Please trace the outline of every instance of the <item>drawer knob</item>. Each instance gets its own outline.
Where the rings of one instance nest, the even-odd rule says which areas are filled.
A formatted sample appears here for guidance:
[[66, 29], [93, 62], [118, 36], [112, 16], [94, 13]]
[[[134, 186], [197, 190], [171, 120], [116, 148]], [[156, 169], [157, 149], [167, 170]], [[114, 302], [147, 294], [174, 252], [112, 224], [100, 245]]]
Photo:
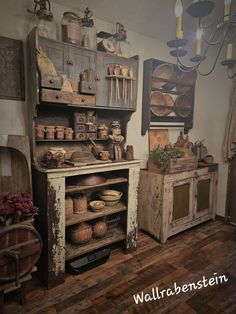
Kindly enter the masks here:
[[70, 60], [68, 60], [67, 63], [67, 65], [73, 65], [73, 62]]
[[54, 83], [54, 80], [52, 79], [51, 78], [49, 82], [52, 84]]
[[82, 102], [85, 102], [86, 99], [84, 98], [82, 98]]
[[59, 99], [61, 96], [60, 95], [56, 95], [56, 99]]
[[90, 91], [92, 88], [92, 86], [90, 84], [88, 88]]

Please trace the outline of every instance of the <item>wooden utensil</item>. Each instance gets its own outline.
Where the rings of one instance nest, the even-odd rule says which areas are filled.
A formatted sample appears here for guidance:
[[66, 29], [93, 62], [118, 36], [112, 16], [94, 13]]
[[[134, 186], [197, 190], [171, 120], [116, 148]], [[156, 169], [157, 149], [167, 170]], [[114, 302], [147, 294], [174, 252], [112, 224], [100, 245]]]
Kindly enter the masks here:
[[123, 77], [122, 88], [122, 96], [124, 100], [125, 98], [125, 90], [126, 78], [128, 75], [129, 70], [127, 66], [122, 66], [121, 69], [121, 73]]
[[119, 100], [120, 100], [119, 84], [119, 80], [118, 77], [121, 73], [121, 66], [119, 65], [115, 65], [114, 68], [114, 74], [116, 77], [116, 101]]
[[129, 77], [131, 78], [130, 83], [130, 99], [132, 103], [133, 93], [133, 80], [132, 80], [134, 77], [134, 70], [135, 69], [131, 68], [129, 70]]
[[110, 93], [109, 106], [111, 106], [113, 95], [113, 79], [112, 75], [114, 74], [114, 66], [115, 65], [112, 64], [108, 65], [108, 73], [111, 77], [110, 78]]

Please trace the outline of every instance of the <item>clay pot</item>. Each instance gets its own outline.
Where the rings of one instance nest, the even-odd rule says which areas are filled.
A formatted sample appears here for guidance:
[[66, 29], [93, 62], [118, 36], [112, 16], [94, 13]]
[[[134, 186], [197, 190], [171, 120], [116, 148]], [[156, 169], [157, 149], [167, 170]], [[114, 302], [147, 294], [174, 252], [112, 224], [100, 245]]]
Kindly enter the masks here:
[[43, 125], [36, 125], [35, 127], [36, 139], [40, 139], [38, 140], [44, 139], [45, 130], [45, 126]]
[[73, 215], [73, 200], [72, 198], [68, 196], [68, 197], [65, 198], [65, 218], [68, 219], [72, 217]]
[[64, 138], [64, 127], [62, 126], [57, 126], [55, 130], [56, 132], [56, 139], [61, 140], [65, 139]]
[[76, 244], [82, 244], [86, 243], [90, 241], [92, 237], [93, 231], [92, 232], [92, 227], [88, 224], [84, 222], [82, 222], [77, 225], [73, 226], [70, 231], [70, 241]]
[[134, 160], [134, 156], [133, 147], [132, 145], [127, 145], [126, 152], [126, 159], [127, 161], [131, 161]]
[[77, 195], [73, 200], [73, 203], [74, 213], [81, 213], [87, 211], [87, 200], [86, 196], [82, 193], [78, 194]]
[[73, 135], [74, 131], [73, 132], [72, 128], [65, 128], [64, 135], [65, 133], [65, 139], [68, 140], [72, 140], [73, 139]]
[[110, 154], [109, 156], [109, 151], [101, 151], [99, 154], [100, 160], [105, 161], [109, 160]]
[[107, 223], [104, 221], [98, 221], [98, 223], [97, 221], [93, 227], [93, 232], [95, 237], [102, 237], [106, 235], [108, 229], [107, 227]]
[[46, 132], [46, 136], [45, 134], [46, 139], [55, 139], [55, 131], [56, 131], [54, 126], [47, 126], [45, 132]]
[[63, 162], [64, 164], [65, 159], [65, 155], [66, 151], [63, 148], [59, 147], [53, 147], [49, 148], [47, 153], [46, 156], [46, 163], [48, 167], [53, 168], [58, 168], [62, 167]]

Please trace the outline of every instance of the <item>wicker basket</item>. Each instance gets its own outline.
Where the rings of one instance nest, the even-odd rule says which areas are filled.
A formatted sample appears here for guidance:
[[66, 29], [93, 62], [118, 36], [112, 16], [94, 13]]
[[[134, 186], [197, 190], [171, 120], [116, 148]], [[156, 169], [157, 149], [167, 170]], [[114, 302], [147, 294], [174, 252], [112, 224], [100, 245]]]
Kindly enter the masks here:
[[184, 158], [179, 158], [175, 160], [173, 159], [170, 160], [170, 163], [166, 171], [164, 173], [160, 168], [160, 166], [158, 162], [152, 160], [148, 160], [148, 170], [154, 172], [172, 174], [170, 173], [175, 173], [183, 171], [188, 171], [196, 169], [198, 165], [198, 159], [195, 157], [188, 157]]
[[93, 233], [92, 228], [93, 227], [88, 224], [84, 222], [82, 222], [70, 229], [70, 239], [72, 243], [79, 244], [83, 244], [88, 242], [91, 240]]

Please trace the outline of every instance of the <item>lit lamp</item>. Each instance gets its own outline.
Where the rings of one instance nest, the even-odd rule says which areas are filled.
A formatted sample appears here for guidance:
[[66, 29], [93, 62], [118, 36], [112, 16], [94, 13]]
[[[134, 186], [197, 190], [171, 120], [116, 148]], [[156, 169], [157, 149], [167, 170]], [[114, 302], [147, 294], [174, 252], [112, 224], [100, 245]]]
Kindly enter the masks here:
[[230, 10], [231, 0], [224, 0], [224, 22], [228, 22], [230, 17]]
[[182, 23], [182, 18], [183, 10], [182, 1], [180, 0], [176, 0], [175, 9], [175, 15], [177, 19], [176, 24], [176, 37], [177, 39], [181, 39], [183, 38]]

